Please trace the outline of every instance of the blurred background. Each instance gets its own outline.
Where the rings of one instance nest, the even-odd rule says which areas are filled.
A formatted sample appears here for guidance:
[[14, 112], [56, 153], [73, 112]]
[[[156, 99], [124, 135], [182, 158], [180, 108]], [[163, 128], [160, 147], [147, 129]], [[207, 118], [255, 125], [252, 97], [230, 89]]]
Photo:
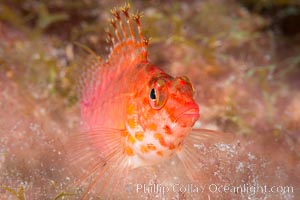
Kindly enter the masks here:
[[[211, 0], [165, 1], [153, 0], [145, 1], [131, 0], [132, 11], [143, 11], [142, 23], [144, 35], [151, 37], [148, 60], [173, 76], [186, 75], [190, 78], [196, 90], [196, 99], [200, 106], [200, 120], [197, 125], [206, 128], [233, 133], [247, 141], [240, 149], [236, 160], [227, 169], [239, 170], [239, 176], [231, 175], [218, 179], [222, 183], [249, 183], [294, 186], [294, 193], [259, 194], [251, 197], [258, 199], [297, 199], [300, 195], [300, 14], [300, 0]], [[74, 199], [74, 195], [65, 189], [72, 181], [70, 176], [66, 176], [70, 167], [65, 160], [65, 145], [79, 129], [80, 118], [78, 100], [76, 90], [78, 73], [89, 54], [73, 42], [80, 42], [105, 58], [108, 53], [105, 30], [109, 25], [110, 11], [113, 7], [123, 5], [125, 1], [89, 0], [66, 1], [60, 0], [45, 1], [23, 0], [0, 0], [0, 199]], [[231, 196], [227, 194], [203, 194], [202, 198], [206, 198], [241, 199], [249, 199], [249, 196]], [[186, 199], [199, 198], [179, 195], [178, 199]], [[128, 195], [129, 200], [136, 197]]]

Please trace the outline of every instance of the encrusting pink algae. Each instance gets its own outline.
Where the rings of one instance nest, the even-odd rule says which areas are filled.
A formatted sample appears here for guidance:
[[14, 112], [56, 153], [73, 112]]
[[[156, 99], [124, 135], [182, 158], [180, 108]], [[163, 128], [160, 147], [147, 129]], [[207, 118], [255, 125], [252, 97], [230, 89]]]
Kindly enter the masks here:
[[[130, 11], [128, 5], [113, 10], [112, 28], [109, 32], [109, 44], [104, 45], [103, 26], [106, 27], [103, 18], [108, 18], [108, 11], [120, 3], [112, 4], [107, 2], [86, 4], [80, 3], [82, 14], [78, 14], [67, 2], [63, 10], [59, 4], [34, 4], [29, 1], [19, 11], [13, 2], [6, 5], [0, 2], [0, 9], [6, 13], [0, 17], [0, 199], [198, 199], [295, 199], [299, 196], [300, 170], [299, 154], [300, 150], [300, 110], [298, 82], [294, 75], [299, 73], [297, 61], [297, 42], [293, 45], [277, 38], [273, 32], [264, 33], [256, 30], [268, 22], [263, 18], [250, 12], [232, 0], [226, 4], [218, 0], [200, 2], [193, 1], [189, 4], [177, 0], [172, 8], [166, 3], [151, 2], [145, 3], [133, 1]], [[32, 17], [39, 12], [36, 25], [23, 23], [19, 17], [28, 7], [32, 8]], [[102, 10], [95, 19], [86, 13], [90, 9]], [[108, 56], [96, 56], [92, 51], [102, 54], [106, 46], [111, 47]], [[143, 17], [138, 13], [131, 16], [130, 12], [136, 7], [143, 12]], [[278, 47], [287, 45], [284, 59]], [[82, 22], [72, 25], [75, 15]], [[65, 33], [61, 35], [57, 27], [64, 27]], [[75, 88], [79, 84], [79, 95], [77, 98]], [[83, 49], [92, 48], [87, 55]], [[79, 42], [72, 43], [70, 37]]]

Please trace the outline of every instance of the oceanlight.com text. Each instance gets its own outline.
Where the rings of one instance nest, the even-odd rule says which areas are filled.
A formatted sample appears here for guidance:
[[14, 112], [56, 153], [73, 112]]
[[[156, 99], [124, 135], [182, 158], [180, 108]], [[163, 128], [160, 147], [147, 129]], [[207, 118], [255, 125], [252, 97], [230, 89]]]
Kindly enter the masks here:
[[252, 195], [254, 195], [258, 193], [283, 193], [281, 194], [289, 193], [293, 193], [294, 191], [294, 187], [292, 186], [278, 186], [258, 185], [253, 185], [245, 184], [236, 186], [228, 185], [227, 185], [212, 184], [208, 185], [208, 191], [212, 193], [235, 193], [237, 194], [242, 193], [246, 193]]
[[201, 185], [192, 183], [188, 184], [184, 184], [176, 183], [172, 185], [164, 185], [157, 183], [155, 184], [135, 184], [133, 187], [132, 185], [127, 187], [130, 191], [134, 191], [138, 193], [156, 193], [165, 194], [170, 192], [191, 193], [209, 193], [213, 194], [220, 193], [228, 193], [243, 194], [247, 194], [250, 196], [260, 193], [278, 193], [285, 194], [290, 193], [290, 194], [294, 193], [294, 186], [268, 185], [252, 185], [248, 184], [234, 185], [208, 184]]

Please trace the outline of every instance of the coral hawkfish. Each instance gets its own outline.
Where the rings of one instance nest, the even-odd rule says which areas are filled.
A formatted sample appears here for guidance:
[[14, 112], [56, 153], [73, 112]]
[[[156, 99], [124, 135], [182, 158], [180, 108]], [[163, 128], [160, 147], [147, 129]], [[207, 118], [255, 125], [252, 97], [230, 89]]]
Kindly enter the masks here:
[[120, 8], [112, 10], [113, 18], [111, 22], [113, 29], [108, 35], [111, 44], [110, 53], [107, 59], [96, 58], [92, 64], [87, 65], [81, 75], [80, 84], [81, 117], [82, 127], [78, 146], [79, 154], [76, 159], [80, 166], [85, 164], [83, 176], [78, 181], [82, 182], [87, 179], [91, 180], [82, 198], [86, 198], [95, 187], [102, 188], [97, 190], [99, 197], [109, 184], [114, 185], [120, 182], [120, 175], [126, 175], [130, 170], [140, 167], [157, 164], [176, 156], [181, 160], [186, 169], [187, 174], [192, 178], [197, 176], [197, 168], [192, 165], [197, 162], [192, 154], [195, 152], [193, 144], [200, 143], [205, 140], [221, 140], [225, 137], [222, 133], [201, 129], [191, 129], [199, 117], [199, 107], [193, 98], [194, 90], [191, 81], [186, 77], [173, 77], [148, 61], [148, 49], [149, 40], [144, 37], [140, 20], [141, 14], [130, 15], [128, 4]]

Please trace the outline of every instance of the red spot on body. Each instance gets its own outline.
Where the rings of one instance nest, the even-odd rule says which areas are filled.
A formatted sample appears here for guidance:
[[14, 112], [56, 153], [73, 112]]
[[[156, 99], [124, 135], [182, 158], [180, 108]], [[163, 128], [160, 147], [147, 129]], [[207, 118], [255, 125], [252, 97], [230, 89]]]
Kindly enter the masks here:
[[169, 150], [171, 150], [175, 149], [175, 145], [171, 143], [169, 146]]
[[133, 149], [131, 147], [127, 146], [126, 145], [125, 150], [126, 154], [129, 156], [133, 156], [134, 154]]
[[163, 134], [157, 133], [155, 135], [154, 133], [154, 138], [157, 139], [162, 146], [167, 147], [167, 145], [162, 135]]
[[148, 150], [152, 151], [156, 150], [156, 146], [150, 143], [151, 144], [147, 144], [147, 146]]
[[159, 142], [162, 146], [167, 147], [167, 145], [164, 139], [165, 138], [161, 138], [160, 137]]
[[155, 131], [157, 127], [156, 124], [152, 123], [149, 125], [149, 130]]
[[141, 152], [143, 153], [147, 153], [148, 151], [148, 150], [147, 146], [141, 145]]
[[165, 125], [164, 129], [166, 134], [169, 135], [173, 134], [172, 133], [172, 132], [171, 128], [167, 125]]
[[126, 137], [128, 135], [128, 131], [126, 130], [125, 130], [121, 132], [121, 136]]
[[135, 137], [138, 141], [142, 141], [144, 137], [144, 133], [142, 132], [137, 132], [136, 134], [135, 132]]
[[158, 133], [154, 134], [154, 138], [159, 140], [160, 139], [164, 136], [161, 135], [163, 134]]
[[163, 152], [161, 151], [157, 151], [156, 154], [160, 156], [163, 156]]

